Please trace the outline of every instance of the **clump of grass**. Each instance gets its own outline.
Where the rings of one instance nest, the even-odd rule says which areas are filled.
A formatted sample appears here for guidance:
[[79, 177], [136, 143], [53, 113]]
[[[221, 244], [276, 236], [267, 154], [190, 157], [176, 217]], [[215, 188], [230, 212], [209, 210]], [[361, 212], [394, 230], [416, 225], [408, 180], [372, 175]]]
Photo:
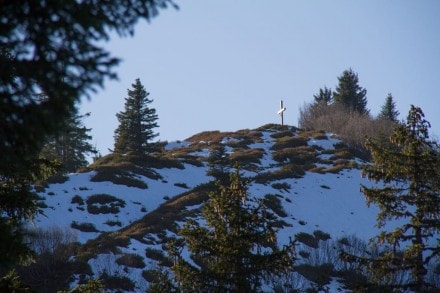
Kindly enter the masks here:
[[238, 163], [242, 166], [248, 166], [252, 164], [260, 164], [260, 161], [264, 154], [264, 149], [258, 148], [254, 148], [256, 149], [243, 149], [235, 150], [229, 157], [231, 164]]
[[127, 253], [125, 254], [124, 254], [116, 260], [116, 263], [120, 265], [123, 265], [127, 267], [136, 268], [144, 268], [145, 266], [144, 260], [142, 256], [135, 254]]
[[264, 204], [280, 217], [287, 217], [287, 214], [284, 209], [280, 199], [279, 200], [279, 196], [272, 194], [266, 194], [264, 200]]
[[331, 238], [330, 234], [324, 232], [320, 230], [315, 230], [313, 233], [314, 237], [319, 240], [326, 241], [330, 239], [331, 239]]
[[112, 227], [115, 226], [117, 226], [122, 227], [122, 223], [119, 221], [111, 220], [109, 220], [104, 223], [105, 224]]
[[157, 270], [149, 269], [142, 271], [142, 277], [147, 281], [151, 283], [152, 282], [155, 280], [158, 272]]
[[295, 267], [295, 271], [302, 275], [308, 280], [318, 285], [319, 288], [329, 283], [332, 279], [334, 269], [333, 265], [328, 263], [323, 264], [314, 266], [309, 264], [300, 264]]
[[99, 232], [96, 228], [94, 224], [92, 223], [79, 223], [75, 221], [74, 220], [71, 224], [71, 228], [76, 229], [82, 232]]
[[174, 186], [181, 187], [182, 188], [189, 189], [189, 188], [186, 183], [175, 183]]
[[139, 179], [135, 178], [135, 176], [127, 172], [121, 170], [117, 168], [109, 167], [103, 167], [105, 168], [100, 168], [97, 172], [91, 179], [92, 182], [99, 182], [108, 181], [118, 185], [124, 185], [130, 187], [136, 187], [142, 189], [147, 189], [148, 185], [143, 181]]
[[336, 174], [338, 173], [346, 167], [343, 165], [335, 165], [337, 166], [333, 166], [328, 168], [324, 168], [322, 171], [325, 173], [331, 173]]
[[284, 137], [292, 137], [294, 134], [295, 133], [291, 130], [283, 130], [285, 131], [280, 131], [272, 133], [270, 136], [271, 137], [275, 139], [278, 139]]
[[259, 173], [259, 174], [255, 176], [255, 182], [262, 184], [265, 184], [269, 182], [288, 178], [300, 178], [305, 175], [304, 167], [299, 165], [287, 164], [282, 166], [281, 167], [281, 168], [275, 171]]
[[74, 195], [71, 200], [72, 205], [73, 204], [77, 204], [81, 206], [84, 205], [84, 201], [82, 197], [79, 195]]
[[172, 263], [168, 257], [164, 255], [163, 251], [158, 249], [151, 248], [147, 248], [145, 251], [145, 253], [146, 257], [157, 261], [162, 265], [167, 266], [171, 266], [172, 264]]
[[314, 248], [318, 248], [319, 240], [317, 239], [312, 235], [304, 232], [300, 232], [295, 235], [295, 239], [300, 242], [310, 247]]
[[286, 191], [286, 192], [290, 190], [291, 186], [291, 185], [286, 182], [281, 182], [283, 183], [274, 183], [270, 186], [272, 186], [272, 188], [280, 190]]
[[107, 194], [94, 194], [96, 195], [89, 196], [86, 201], [87, 205], [87, 209], [89, 213], [93, 214], [97, 214], [101, 213], [106, 214], [110, 213], [114, 214], [119, 213], [120, 209], [119, 208], [123, 208], [127, 204], [123, 200], [111, 195]]
[[272, 153], [273, 159], [278, 162], [283, 162], [287, 161], [291, 163], [304, 165], [314, 163], [318, 154], [314, 148], [310, 146], [302, 146], [298, 147], [290, 147], [277, 150]]
[[297, 137], [282, 137], [276, 140], [275, 145], [274, 143], [270, 150], [275, 150], [273, 151], [280, 150], [286, 148], [293, 148], [301, 146], [307, 146], [307, 143], [308, 139], [303, 137], [295, 136]]

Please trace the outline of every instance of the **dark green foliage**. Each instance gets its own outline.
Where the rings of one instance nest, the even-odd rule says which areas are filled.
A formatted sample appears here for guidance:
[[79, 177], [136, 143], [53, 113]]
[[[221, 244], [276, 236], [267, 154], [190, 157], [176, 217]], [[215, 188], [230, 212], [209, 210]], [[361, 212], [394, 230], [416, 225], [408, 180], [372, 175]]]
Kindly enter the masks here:
[[[183, 291], [199, 292], [204, 291], [254, 292], [259, 290], [265, 281], [272, 276], [281, 274], [293, 266], [294, 258], [293, 243], [281, 249], [277, 248], [276, 237], [276, 232], [273, 226], [275, 219], [274, 215], [270, 213], [264, 204], [249, 196], [247, 192], [247, 184], [237, 172], [231, 175], [229, 186], [219, 186], [219, 192], [210, 194], [210, 199], [204, 206], [202, 210], [202, 216], [206, 221], [206, 225], [200, 227], [195, 220], [188, 220], [179, 233], [183, 238], [183, 244], [171, 243], [169, 252], [174, 259], [174, 265], [170, 268], [174, 271], [175, 280]], [[179, 252], [182, 245], [187, 247], [191, 253], [191, 257], [198, 266], [194, 266], [182, 257]]]
[[333, 95], [334, 102], [341, 104], [348, 109], [352, 111], [355, 111], [361, 114], [367, 114], [370, 112], [367, 108], [367, 100], [366, 96], [367, 90], [359, 86], [358, 75], [350, 68], [349, 70], [345, 70], [342, 74], [338, 79], [339, 82]]
[[0, 292], [25, 293], [37, 293], [26, 284], [24, 284], [15, 270], [12, 270], [0, 278]]
[[104, 286], [100, 280], [89, 279], [86, 284], [79, 284], [77, 287], [70, 291], [61, 291], [58, 293], [103, 293], [104, 291]]
[[134, 25], [141, 19], [150, 19], [158, 13], [158, 9], [171, 1], [135, 0], [122, 1], [111, 0], [103, 2], [85, 1], [74, 1], [62, 2], [24, 0], [19, 3], [12, 1], [2, 1], [0, 19], [0, 69], [0, 216], [0, 232], [1, 238], [0, 255], [10, 261], [18, 261], [26, 256], [26, 249], [20, 242], [21, 222], [30, 220], [37, 211], [35, 203], [31, 198], [30, 185], [45, 179], [55, 172], [48, 172], [48, 163], [38, 159], [38, 155], [47, 138], [58, 134], [73, 109], [75, 103], [83, 96], [88, 96], [108, 78], [116, 78], [114, 68], [120, 61], [112, 56], [102, 46], [102, 40], [108, 40], [111, 32], [115, 32], [121, 36], [133, 33]]
[[88, 117], [90, 113], [83, 115], [79, 115], [76, 106], [71, 112], [68, 118], [64, 122], [61, 131], [47, 140], [40, 154], [43, 157], [55, 161], [59, 161], [62, 166], [62, 172], [65, 173], [73, 172], [80, 168], [88, 164], [86, 157], [87, 154], [97, 154], [96, 150], [89, 142], [92, 138], [89, 134], [90, 130], [83, 125], [82, 120], [84, 117]]
[[220, 144], [212, 149], [208, 158], [208, 166], [209, 168], [206, 175], [214, 177], [214, 179], [222, 184], [227, 184], [229, 180], [229, 173], [230, 167], [229, 156], [226, 152], [224, 145]]
[[[439, 146], [429, 138], [428, 130], [430, 126], [420, 108], [411, 106], [406, 123], [396, 126], [389, 143], [372, 139], [368, 140], [367, 145], [372, 154], [373, 164], [365, 166], [364, 175], [373, 181], [383, 183], [375, 187], [361, 187], [368, 204], [376, 204], [380, 210], [377, 216], [377, 224], [381, 229], [391, 220], [399, 220], [405, 223], [389, 231], [382, 231], [374, 240], [382, 249], [381, 253], [377, 258], [360, 260], [366, 263], [375, 276], [374, 280], [379, 284], [422, 292], [430, 288], [426, 278], [428, 265], [440, 261], [439, 243], [435, 238], [440, 231], [440, 184], [439, 180], [440, 172], [440, 159]], [[409, 271], [410, 275], [401, 283], [396, 283], [393, 278], [395, 274]]]
[[115, 132], [115, 141], [114, 152], [120, 154], [129, 154], [133, 156], [141, 156], [146, 155], [158, 150], [157, 144], [151, 142], [152, 139], [156, 138], [159, 134], [154, 132], [154, 129], [158, 127], [157, 121], [158, 117], [154, 108], [150, 108], [149, 106], [153, 101], [148, 98], [149, 94], [141, 83], [139, 78], [132, 85], [132, 90], [128, 90], [128, 96], [125, 100], [125, 107], [124, 111], [117, 114], [119, 125]]
[[116, 263], [120, 265], [123, 265], [127, 267], [136, 268], [144, 268], [145, 266], [145, 264], [142, 256], [135, 254], [124, 254], [116, 260]]
[[399, 122], [398, 121], [399, 112], [396, 108], [396, 105], [392, 95], [389, 93], [383, 106], [382, 107], [380, 112], [378, 116], [379, 119], [387, 119], [395, 123]]
[[314, 102], [317, 103], [322, 103], [326, 105], [330, 105], [333, 101], [333, 95], [332, 90], [326, 87], [323, 88], [325, 89], [320, 88], [319, 91], [319, 93], [314, 95]]

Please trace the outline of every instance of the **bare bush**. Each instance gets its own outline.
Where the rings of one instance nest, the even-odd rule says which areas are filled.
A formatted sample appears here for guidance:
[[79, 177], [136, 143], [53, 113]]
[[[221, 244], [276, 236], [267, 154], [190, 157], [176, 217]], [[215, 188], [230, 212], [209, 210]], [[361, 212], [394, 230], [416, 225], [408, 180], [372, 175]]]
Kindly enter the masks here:
[[79, 245], [76, 241], [76, 235], [69, 228], [63, 229], [57, 227], [53, 227], [48, 229], [38, 229], [30, 230], [27, 237], [31, 247], [36, 254], [35, 262], [28, 266], [20, 268], [20, 275], [26, 284], [28, 284], [34, 289], [39, 292], [55, 292], [61, 289], [68, 289], [69, 281], [70, 276], [75, 273], [76, 263], [70, 259], [76, 253]]
[[305, 130], [323, 130], [332, 132], [338, 135], [345, 141], [353, 147], [360, 150], [364, 149], [365, 137], [385, 138], [390, 136], [394, 122], [386, 119], [375, 119], [366, 114], [361, 114], [355, 111], [351, 111], [339, 104], [328, 105], [324, 103], [313, 103], [311, 104], [305, 104], [300, 110], [300, 115], [298, 123], [299, 127]]

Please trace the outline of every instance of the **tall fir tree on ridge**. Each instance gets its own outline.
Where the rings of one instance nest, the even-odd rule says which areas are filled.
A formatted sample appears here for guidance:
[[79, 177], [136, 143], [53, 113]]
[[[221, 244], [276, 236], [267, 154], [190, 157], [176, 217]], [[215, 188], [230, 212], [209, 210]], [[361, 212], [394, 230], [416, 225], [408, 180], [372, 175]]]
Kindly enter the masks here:
[[389, 93], [386, 98], [385, 102], [382, 106], [381, 110], [378, 116], [379, 119], [387, 119], [393, 122], [397, 123], [398, 121], [399, 112], [396, 108], [396, 106], [395, 102], [391, 93]]
[[49, 139], [41, 151], [40, 156], [50, 160], [55, 160], [61, 163], [61, 168], [63, 173], [76, 171], [79, 168], [87, 165], [87, 160], [86, 155], [89, 154], [95, 155], [98, 153], [94, 146], [89, 142], [92, 137], [88, 134], [91, 130], [83, 125], [82, 119], [90, 116], [90, 112], [84, 115], [80, 115], [76, 106], [71, 112], [70, 116], [64, 124], [62, 131]]
[[333, 95], [333, 99], [335, 103], [339, 103], [346, 107], [349, 110], [358, 112], [362, 114], [369, 114], [369, 110], [367, 108], [367, 97], [366, 99], [367, 90], [359, 86], [358, 74], [356, 73], [350, 68], [349, 70], [345, 70], [342, 75], [337, 78], [339, 82]]
[[139, 77], [128, 91], [128, 96], [125, 100], [125, 110], [116, 114], [120, 124], [115, 131], [114, 139], [115, 137], [114, 152], [120, 154], [131, 154], [136, 156], [141, 155], [147, 155], [157, 150], [157, 145], [150, 141], [160, 135], [153, 130], [158, 127], [157, 120], [159, 119], [155, 109], [148, 106], [154, 101], [148, 98], [149, 94], [141, 83]]
[[[378, 257], [371, 259], [360, 259], [361, 264], [366, 264], [375, 277], [376, 284], [391, 290], [398, 288], [418, 292], [426, 292], [432, 286], [427, 281], [427, 267], [440, 262], [440, 242], [437, 238], [440, 233], [440, 154], [438, 144], [430, 139], [428, 133], [429, 123], [424, 118], [424, 114], [420, 108], [411, 105], [406, 124], [397, 124], [389, 144], [385, 144], [381, 141], [372, 139], [367, 140], [367, 147], [371, 151], [373, 164], [365, 167], [364, 176], [376, 182], [380, 182], [381, 186], [371, 187], [362, 186], [362, 191], [366, 198], [368, 205], [374, 204], [378, 206], [380, 210], [377, 216], [377, 226], [382, 229], [389, 221], [398, 220], [401, 224], [390, 231], [384, 231], [371, 241], [383, 249]], [[400, 282], [394, 279], [396, 273], [410, 273], [408, 278], [404, 282]]]

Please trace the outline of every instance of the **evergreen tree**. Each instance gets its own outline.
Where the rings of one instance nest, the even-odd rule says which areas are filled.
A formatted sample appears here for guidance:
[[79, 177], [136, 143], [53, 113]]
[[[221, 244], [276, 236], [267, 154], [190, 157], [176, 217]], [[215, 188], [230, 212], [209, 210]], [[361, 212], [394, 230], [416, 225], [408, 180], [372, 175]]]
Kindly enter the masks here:
[[383, 106], [382, 107], [380, 112], [378, 116], [379, 119], [387, 119], [393, 122], [397, 123], [398, 121], [399, 112], [396, 108], [396, 105], [391, 94], [392, 93], [389, 93]]
[[114, 149], [115, 153], [124, 154], [146, 155], [156, 150], [157, 149], [156, 144], [149, 142], [160, 134], [154, 132], [154, 128], [158, 127], [157, 121], [158, 117], [154, 108], [149, 108], [149, 104], [153, 102], [153, 100], [148, 99], [149, 94], [144, 88], [139, 79], [136, 79], [135, 83], [132, 86], [132, 90], [128, 90], [128, 96], [125, 100], [125, 111], [116, 114], [120, 124], [115, 131], [115, 144]]
[[280, 250], [277, 245], [275, 222], [276, 218], [266, 207], [264, 203], [248, 196], [248, 183], [242, 178], [237, 169], [236, 173], [231, 174], [229, 186], [219, 186], [219, 192], [211, 193], [209, 201], [203, 206], [202, 217], [206, 224], [202, 225], [193, 220], [188, 220], [179, 233], [183, 238], [183, 244], [180, 248], [186, 247], [191, 252], [191, 258], [198, 266], [193, 265], [179, 254], [179, 246], [172, 246], [171, 253], [175, 258], [172, 268], [175, 279], [182, 291], [195, 292], [258, 292], [265, 281], [292, 268], [294, 261], [294, 247], [292, 242]]
[[[136, 23], [142, 18], [149, 20], [158, 13], [158, 9], [165, 6], [172, 1], [138, 0], [121, 1], [113, 0], [100, 2], [88, 1], [67, 1], [61, 2], [24, 0], [19, 2], [2, 0], [0, 18], [0, 185], [0, 266], [23, 260], [29, 251], [21, 240], [23, 222], [31, 219], [37, 211], [32, 185], [52, 172], [54, 166], [46, 160], [39, 159], [38, 156], [47, 138], [57, 134], [62, 128], [76, 101], [94, 91], [98, 86], [102, 86], [105, 79], [117, 77], [114, 69], [119, 61], [102, 48], [100, 40], [108, 40], [111, 31], [121, 36], [132, 34]], [[38, 97], [43, 93], [48, 98], [42, 99]]]
[[70, 116], [67, 120], [61, 132], [50, 138], [43, 148], [41, 155], [42, 156], [50, 160], [56, 160], [61, 163], [63, 172], [73, 172], [79, 168], [87, 165], [86, 154], [97, 154], [96, 149], [88, 142], [92, 138], [89, 134], [90, 130], [83, 125], [82, 121], [84, 117], [90, 116], [90, 112], [84, 115], [79, 115], [77, 108], [74, 108]]
[[320, 88], [319, 91], [319, 93], [314, 95], [313, 97], [314, 97], [315, 104], [319, 104], [323, 103], [326, 105], [330, 105], [333, 101], [333, 95], [332, 90], [326, 87], [323, 88], [325, 89]]
[[[371, 179], [382, 184], [377, 187], [361, 187], [368, 204], [375, 204], [381, 209], [377, 217], [377, 227], [384, 227], [389, 221], [396, 220], [405, 223], [391, 231], [383, 231], [373, 240], [380, 246], [384, 246], [383, 251], [378, 258], [367, 260], [367, 263], [377, 278], [384, 282], [391, 288], [400, 287], [404, 290], [413, 290], [417, 292], [425, 292], [429, 286], [426, 279], [427, 267], [431, 264], [440, 263], [440, 244], [438, 238], [440, 231], [440, 155], [437, 143], [429, 139], [428, 130], [430, 126], [420, 108], [411, 106], [406, 124], [396, 126], [389, 145], [385, 145], [380, 141], [369, 139], [367, 145], [372, 154], [373, 164], [365, 167], [364, 175]], [[403, 284], [395, 283], [390, 276], [398, 272], [410, 272], [410, 278]]]
[[209, 156], [207, 160], [209, 169], [206, 173], [206, 175], [214, 177], [214, 180], [218, 181], [223, 185], [227, 185], [229, 182], [229, 177], [230, 163], [224, 145], [220, 144], [219, 146], [214, 147], [211, 151]]
[[349, 70], [345, 70], [342, 74], [338, 79], [339, 82], [333, 95], [334, 102], [341, 104], [349, 110], [358, 112], [362, 114], [369, 114], [369, 110], [367, 108], [367, 100], [366, 96], [367, 90], [359, 86], [358, 74], [356, 73], [350, 68]]

